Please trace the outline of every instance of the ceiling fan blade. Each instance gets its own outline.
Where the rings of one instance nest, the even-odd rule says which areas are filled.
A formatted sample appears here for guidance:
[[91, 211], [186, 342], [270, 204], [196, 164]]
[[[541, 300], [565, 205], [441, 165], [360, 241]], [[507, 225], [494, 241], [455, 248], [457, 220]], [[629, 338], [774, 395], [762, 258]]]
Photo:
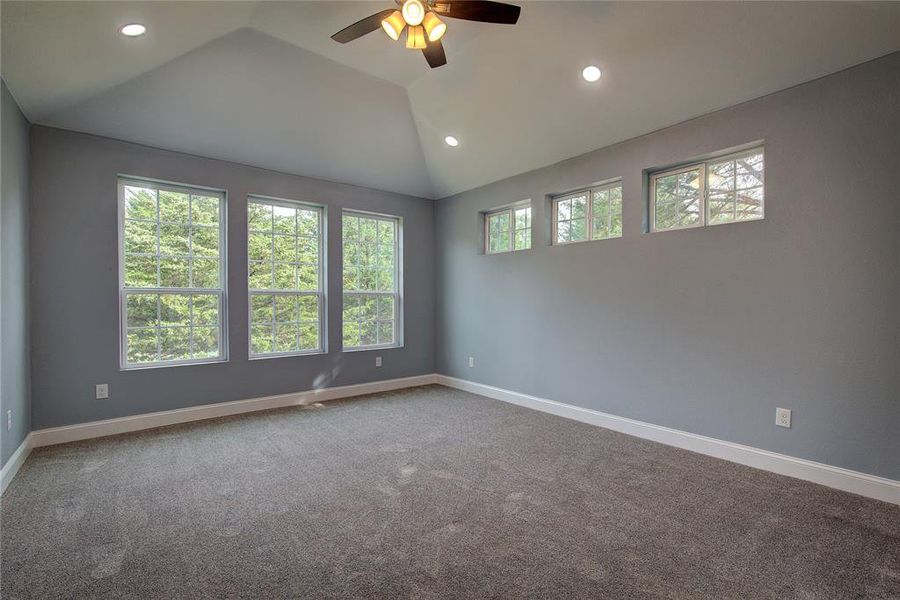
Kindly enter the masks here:
[[426, 48], [422, 50], [423, 54], [431, 68], [436, 68], [445, 65], [447, 62], [445, 53], [442, 44], [439, 40], [435, 42], [428, 42]]
[[454, 18], [491, 23], [506, 24], [516, 24], [522, 9], [518, 6], [488, 0], [461, 0], [451, 1], [437, 0], [434, 6], [434, 10], [441, 15]]
[[374, 31], [381, 27], [381, 22], [397, 9], [387, 9], [363, 19], [345, 28], [331, 36], [335, 41], [342, 43], [347, 43]]

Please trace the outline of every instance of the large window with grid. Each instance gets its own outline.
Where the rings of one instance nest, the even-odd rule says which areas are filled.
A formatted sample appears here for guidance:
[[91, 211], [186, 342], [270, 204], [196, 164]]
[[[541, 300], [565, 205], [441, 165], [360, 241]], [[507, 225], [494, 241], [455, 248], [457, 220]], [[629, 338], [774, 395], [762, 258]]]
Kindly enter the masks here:
[[486, 253], [491, 254], [530, 249], [532, 242], [532, 231], [531, 206], [527, 204], [518, 204], [508, 207], [492, 211], [485, 214], [485, 235]]
[[622, 237], [622, 181], [615, 181], [553, 198], [553, 220], [554, 244], [566, 244], [576, 242]]
[[224, 328], [225, 287], [224, 232], [225, 211], [224, 192], [139, 180], [120, 178], [118, 184], [120, 223], [120, 279], [121, 351], [120, 362], [123, 369], [226, 360]]
[[762, 147], [751, 150], [651, 175], [651, 231], [661, 231], [764, 219], [764, 153]]
[[345, 211], [343, 215], [343, 314], [342, 338], [344, 350], [354, 350], [402, 345], [401, 293], [402, 289], [400, 255], [402, 229], [400, 219], [394, 217], [357, 212]]
[[323, 245], [323, 209], [319, 206], [290, 201], [251, 196], [248, 200], [248, 270], [250, 325], [250, 357], [267, 357], [324, 352], [323, 330], [324, 296], [322, 261]]

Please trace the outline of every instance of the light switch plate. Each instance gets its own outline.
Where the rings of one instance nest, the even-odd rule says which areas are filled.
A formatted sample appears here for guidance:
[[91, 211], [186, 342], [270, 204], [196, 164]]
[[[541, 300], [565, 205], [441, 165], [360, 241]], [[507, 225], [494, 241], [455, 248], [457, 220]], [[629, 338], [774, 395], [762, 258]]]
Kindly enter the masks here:
[[95, 391], [95, 399], [109, 399], [109, 393], [108, 384], [97, 384]]

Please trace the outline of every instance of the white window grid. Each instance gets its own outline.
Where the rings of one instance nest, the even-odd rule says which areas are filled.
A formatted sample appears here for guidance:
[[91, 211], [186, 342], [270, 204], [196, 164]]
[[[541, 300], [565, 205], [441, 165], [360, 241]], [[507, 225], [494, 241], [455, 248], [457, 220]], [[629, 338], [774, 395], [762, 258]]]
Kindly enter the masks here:
[[[554, 245], [562, 245], [597, 240], [618, 238], [622, 236], [622, 232], [600, 236], [595, 235], [595, 225], [594, 200], [597, 195], [606, 195], [607, 210], [605, 220], [607, 232], [611, 232], [615, 214], [612, 209], [611, 202], [611, 191], [618, 188], [620, 199], [622, 184], [621, 179], [616, 179], [561, 195], [552, 199], [552, 228]], [[575, 221], [584, 221], [584, 236], [574, 240], [572, 236], [573, 225]], [[579, 201], [584, 203], [583, 216], [577, 216], [573, 209]], [[566, 216], [560, 219], [560, 205], [567, 207]], [[566, 225], [562, 229], [567, 232], [561, 237], [561, 224]], [[619, 217], [621, 220], [622, 201], [619, 205]]]
[[[327, 346], [325, 317], [326, 311], [326, 301], [324, 289], [325, 272], [324, 265], [324, 206], [304, 202], [250, 194], [248, 201], [248, 353], [250, 359], [262, 359], [325, 353]], [[315, 234], [311, 235], [298, 233], [296, 214], [292, 233], [277, 232], [275, 227], [276, 207], [315, 212], [317, 221]], [[314, 240], [317, 248], [315, 264], [298, 259], [294, 261], [275, 261], [276, 240], [291, 238], [295, 256], [299, 255], [301, 245]], [[251, 260], [250, 241], [252, 235], [260, 235], [269, 237], [271, 260]], [[292, 326], [296, 331], [296, 349], [285, 351], [275, 350], [279, 326]], [[249, 209], [253, 205], [270, 207], [270, 227], [266, 229], [254, 229], [249, 217]], [[267, 287], [252, 287], [250, 274], [254, 265], [271, 265], [271, 285]], [[255, 319], [255, 298], [272, 297], [272, 319], [264, 323]], [[300, 289], [298, 270], [305, 266], [314, 266], [316, 270], [316, 289]], [[294, 288], [276, 287], [276, 270], [278, 266], [290, 266], [294, 271]], [[287, 298], [294, 299], [296, 306], [295, 319], [288, 321], [278, 321], [278, 303]], [[267, 326], [269, 330], [272, 351], [254, 351], [254, 333]], [[305, 297], [316, 298], [317, 316], [315, 320], [302, 318], [299, 300]], [[304, 326], [315, 325], [317, 336], [316, 347], [305, 347]]]
[[[531, 249], [533, 242], [531, 205], [527, 202], [522, 202], [484, 213], [484, 226], [485, 254], [498, 254]], [[505, 248], [493, 249], [491, 242], [491, 224], [495, 219], [503, 219], [504, 215], [507, 219], [507, 243]], [[521, 247], [517, 247], [520, 233], [525, 234], [526, 243]], [[517, 219], [520, 214], [525, 214], [525, 224], [520, 227]]]
[[[372, 242], [363, 242], [361, 238], [360, 225], [362, 219], [375, 220], [377, 224], [384, 223], [390, 224], [393, 231], [393, 242], [389, 244], [381, 242], [382, 228], [376, 225], [375, 255], [377, 258], [379, 246], [391, 247], [393, 262], [391, 271], [393, 285], [391, 290], [377, 290], [378, 275], [376, 270], [376, 290], [363, 290], [358, 288], [348, 289], [342, 284], [342, 343], [345, 338], [346, 323], [352, 321], [359, 330], [367, 323], [373, 322], [376, 334], [376, 344], [346, 344], [342, 346], [343, 351], [354, 351], [403, 347], [402, 298], [402, 219], [396, 216], [352, 210], [344, 210], [342, 217], [342, 232], [346, 231], [346, 219], [355, 219], [356, 241], [342, 240], [342, 267], [345, 275], [349, 266], [352, 268], [357, 282], [361, 281], [363, 269], [372, 269], [361, 265], [362, 247]], [[376, 307], [374, 318], [364, 318], [360, 311], [361, 303], [374, 298]], [[351, 265], [347, 262], [346, 249], [348, 245], [356, 245], [356, 262]], [[381, 309], [391, 299], [391, 319], [386, 318]], [[391, 333], [391, 341], [382, 342], [382, 333], [387, 331], [387, 324]], [[355, 316], [348, 309], [355, 309]], [[346, 277], [342, 277], [342, 282], [346, 282]]]
[[[120, 176], [117, 181], [118, 214], [119, 294], [119, 353], [120, 369], [127, 370], [220, 362], [228, 360], [226, 304], [226, 215], [227, 209], [225, 191], [208, 188], [167, 183], [157, 180]], [[152, 190], [156, 198], [156, 219], [126, 218], [126, 187], [135, 187]], [[155, 253], [126, 252], [125, 226], [129, 222], [155, 223]], [[158, 361], [128, 362], [128, 331], [154, 331], [156, 335]], [[153, 258], [156, 263], [156, 286], [125, 286], [126, 257]], [[128, 296], [150, 296], [156, 295], [156, 325], [129, 327]], [[187, 222], [160, 219], [159, 194], [163, 191], [189, 195]], [[192, 359], [162, 359], [163, 330], [188, 331], [188, 342]], [[188, 297], [188, 325], [162, 325], [163, 299], [166, 295]], [[178, 259], [188, 261], [188, 287], [160, 286], [162, 259]], [[160, 253], [160, 233], [163, 226], [179, 226], [188, 230], [187, 252], [167, 254]], [[214, 287], [194, 287], [194, 260], [218, 259], [218, 285]], [[193, 252], [194, 229], [217, 230], [217, 257], [195, 256]], [[217, 225], [200, 224], [193, 221], [194, 197], [215, 198], [218, 204]], [[207, 330], [214, 327], [216, 331], [217, 352], [214, 356], [207, 353], [194, 358], [195, 334], [200, 329]], [[216, 322], [194, 323], [194, 300], [204, 296], [215, 296]]]
[[[758, 220], [764, 219], [765, 197], [764, 189], [765, 185], [764, 147], [760, 146], [751, 149], [664, 171], [653, 173], [650, 178], [650, 232], [669, 231]], [[676, 219], [678, 225], [667, 227], [658, 227], [657, 190], [659, 179], [697, 171], [698, 218], [695, 223], [680, 224], [681, 218], [681, 203], [676, 201]], [[757, 185], [738, 186], [736, 163], [746, 158], [759, 155], [762, 160]], [[731, 195], [733, 204], [731, 219], [711, 222], [710, 200], [713, 195]], [[719, 166], [728, 163], [733, 163], [731, 179], [733, 184], [730, 189], [720, 192], [710, 189], [709, 182], [711, 173]], [[755, 215], [737, 218], [737, 198], [740, 193], [756, 192], [759, 191], [759, 212]], [[681, 186], [679, 181], [676, 188], [676, 200]]]

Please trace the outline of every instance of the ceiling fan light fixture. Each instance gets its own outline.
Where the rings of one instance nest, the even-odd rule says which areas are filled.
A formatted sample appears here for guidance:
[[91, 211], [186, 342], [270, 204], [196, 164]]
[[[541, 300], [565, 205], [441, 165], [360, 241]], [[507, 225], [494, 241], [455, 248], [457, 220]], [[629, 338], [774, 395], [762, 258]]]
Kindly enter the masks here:
[[411, 26], [417, 26], [421, 24], [426, 14], [426, 10], [421, 0], [405, 0], [402, 6], [402, 15], [407, 24]]
[[407, 30], [407, 34], [406, 47], [410, 49], [425, 49], [426, 47], [424, 28], [420, 25], [415, 26], [409, 26]]
[[394, 41], [398, 40], [406, 24], [400, 11], [396, 10], [385, 19], [381, 21], [381, 26], [390, 38], [391, 37]]
[[432, 42], [435, 42], [441, 39], [445, 33], [447, 28], [446, 24], [433, 12], [427, 12], [423, 20], [423, 24], [428, 40]]

